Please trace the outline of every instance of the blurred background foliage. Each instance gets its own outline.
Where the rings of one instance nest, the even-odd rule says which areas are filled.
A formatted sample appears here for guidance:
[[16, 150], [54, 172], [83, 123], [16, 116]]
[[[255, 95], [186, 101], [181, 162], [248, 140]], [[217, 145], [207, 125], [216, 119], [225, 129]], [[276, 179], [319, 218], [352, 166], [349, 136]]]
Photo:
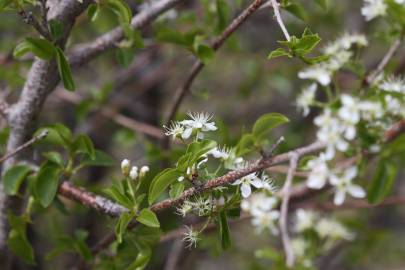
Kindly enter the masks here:
[[[161, 151], [159, 141], [130, 128], [117, 124], [115, 115], [119, 113], [137, 121], [160, 127], [172, 101], [175, 90], [186, 77], [195, 58], [190, 51], [195, 50], [196, 39], [187, 42], [187, 37], [197, 35], [197, 46], [206, 44], [222, 31], [235, 15], [251, 2], [243, 0], [196, 0], [186, 1], [140, 32], [144, 46], [115, 49], [101, 56], [84, 68], [73, 70], [76, 92], [68, 92], [60, 86], [47, 100], [36, 125], [43, 126], [60, 121], [75, 132], [89, 134], [96, 148], [110, 154], [116, 162], [116, 166], [88, 168], [73, 179], [75, 183], [97, 192], [113, 183], [119, 174], [119, 162], [126, 157], [135, 164], [147, 164], [152, 168], [149, 178], [160, 170]], [[214, 114], [219, 130], [220, 144], [235, 145], [243, 132], [250, 129], [255, 120], [266, 112], [280, 112], [291, 120], [290, 124], [277, 129], [271, 139], [275, 140], [282, 135], [286, 137], [286, 143], [282, 145], [280, 151], [309, 143], [315, 139], [315, 130], [312, 123], [313, 117], [319, 112], [315, 110], [304, 119], [294, 105], [296, 96], [305, 84], [297, 78], [297, 72], [304, 67], [303, 63], [295, 59], [280, 58], [268, 60], [267, 54], [278, 47], [277, 41], [284, 39], [269, 7], [258, 11], [239, 29], [212, 58], [212, 52], [203, 50], [198, 55], [207, 65], [194, 84], [177, 117], [181, 120], [187, 111], [206, 111]], [[337, 215], [357, 234], [355, 241], [341, 245], [318, 260], [322, 269], [404, 269], [405, 210], [402, 206], [385, 208], [336, 211]], [[320, 48], [346, 31], [367, 34], [371, 45], [364, 50], [360, 57], [368, 69], [374, 68], [392, 41], [382, 21], [365, 22], [360, 13], [362, 1], [327, 1], [326, 10], [312, 0], [295, 0], [299, 8], [292, 14], [283, 10], [283, 18], [290, 33], [300, 36], [306, 26], [322, 38]], [[28, 236], [37, 253], [37, 265], [32, 269], [67, 269], [76, 262], [77, 250], [71, 254], [52, 257], [49, 253], [61, 239], [61, 234], [81, 240], [90, 246], [108, 232], [113, 230], [114, 220], [75, 203], [62, 199], [33, 218], [34, 226], [30, 226]], [[231, 232], [234, 245], [230, 250], [221, 251], [217, 230], [206, 233], [198, 249], [182, 250], [177, 269], [273, 269], [273, 256], [280, 256], [281, 246], [277, 239], [268, 235], [255, 236], [248, 220], [231, 222]], [[13, 48], [25, 37], [35, 35], [33, 29], [22, 22], [18, 13], [7, 11], [0, 14], [0, 84], [3, 96], [15, 101], [22, 87], [32, 60], [30, 54], [17, 60], [12, 57]], [[78, 18], [67, 47], [71, 48], [81, 42], [87, 41], [117, 26], [118, 20], [111, 10], [103, 8], [93, 21], [84, 13]], [[177, 241], [169, 241], [156, 247], [148, 269], [163, 269]], [[184, 221], [172, 213], [163, 213], [160, 217], [163, 231], [173, 229]], [[350, 89], [354, 82], [352, 72], [346, 69], [337, 76], [338, 83], [345, 89]], [[402, 74], [405, 67], [405, 52], [401, 50], [388, 68]], [[0, 133], [1, 150], [3, 155], [8, 128], [3, 128]], [[274, 248], [269, 256], [259, 256], [256, 251], [270, 245]], [[134, 13], [138, 12], [143, 2], [131, 0], [128, 4]], [[405, 187], [401, 181], [397, 181], [393, 193], [402, 193]], [[107, 106], [113, 112], [112, 116], [101, 112]], [[16, 269], [29, 267], [16, 262]], [[283, 180], [283, 176], [274, 174], [275, 180]], [[106, 264], [104, 269], [115, 269]], [[34, 158], [39, 161], [43, 158], [38, 155]], [[399, 180], [403, 177], [403, 171], [398, 176]]]

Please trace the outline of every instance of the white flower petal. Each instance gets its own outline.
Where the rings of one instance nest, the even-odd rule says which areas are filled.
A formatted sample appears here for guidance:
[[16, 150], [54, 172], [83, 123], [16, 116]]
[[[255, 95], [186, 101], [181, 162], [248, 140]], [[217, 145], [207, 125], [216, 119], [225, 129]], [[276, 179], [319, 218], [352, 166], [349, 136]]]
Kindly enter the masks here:
[[249, 184], [243, 183], [241, 186], [241, 191], [242, 195], [244, 198], [248, 198], [250, 196], [251, 192], [251, 188]]

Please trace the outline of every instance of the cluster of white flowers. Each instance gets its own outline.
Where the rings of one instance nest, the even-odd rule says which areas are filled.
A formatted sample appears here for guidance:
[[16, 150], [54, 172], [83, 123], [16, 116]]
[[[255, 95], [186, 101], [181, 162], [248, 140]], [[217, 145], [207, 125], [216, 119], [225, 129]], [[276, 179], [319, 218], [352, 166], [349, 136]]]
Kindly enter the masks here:
[[387, 7], [384, 0], [364, 0], [364, 4], [361, 10], [361, 14], [365, 17], [366, 21], [369, 21], [377, 17], [386, 15]]
[[274, 209], [278, 202], [277, 198], [270, 196], [265, 192], [260, 192], [254, 194], [247, 199], [245, 199], [241, 202], [241, 206], [242, 210], [249, 213], [252, 217], [251, 223], [255, 228], [256, 233], [260, 233], [266, 230], [270, 230], [270, 232], [274, 234], [278, 234], [277, 222], [279, 218], [280, 214], [278, 210]]
[[148, 166], [142, 166], [140, 170], [138, 172], [138, 167], [136, 166], [132, 166], [132, 169], [130, 164], [131, 164], [130, 160], [126, 159], [123, 159], [121, 163], [121, 170], [124, 176], [128, 177], [133, 180], [137, 180], [139, 178], [143, 178], [149, 170], [150, 170]]
[[404, 98], [405, 92], [405, 78], [391, 76], [378, 83], [378, 88], [386, 92], [388, 94], [384, 96], [384, 100], [386, 104], [385, 108], [389, 108], [390, 114], [404, 118], [405, 116], [405, 102]]
[[[353, 54], [350, 50], [354, 44], [360, 47], [367, 46], [368, 43], [366, 38], [364, 35], [356, 34], [352, 34], [346, 33], [332, 43], [328, 44], [323, 50], [324, 54], [330, 57], [325, 61], [315, 64], [303, 70], [298, 73], [298, 77], [302, 79], [310, 79], [315, 81], [324, 86], [329, 85], [332, 79], [333, 73], [340, 69], [341, 67], [349, 61]], [[303, 91], [308, 94], [300, 96], [301, 98], [299, 105], [304, 108], [304, 114], [309, 112], [305, 109], [309, 101], [311, 101], [310, 97], [313, 97], [315, 92], [314, 86], [311, 86], [311, 88], [307, 88]]]
[[187, 115], [192, 119], [188, 119], [178, 122], [172, 122], [169, 128], [164, 126], [166, 136], [172, 136], [174, 140], [176, 138], [181, 138], [185, 140], [189, 138], [194, 132], [196, 135], [196, 137], [200, 139], [204, 137], [204, 132], [213, 131], [217, 130], [217, 127], [215, 126], [215, 122], [210, 122], [212, 118], [212, 115], [204, 112], [200, 113], [193, 113], [189, 112]]
[[[298, 209], [295, 214], [294, 230], [296, 237], [292, 239], [291, 243], [294, 254], [299, 261], [306, 267], [311, 267], [313, 264], [310, 254], [314, 255], [314, 252], [309, 252], [309, 248], [319, 249], [321, 253], [329, 250], [337, 241], [342, 240], [352, 241], [355, 235], [351, 232], [343, 225], [335, 219], [326, 217], [322, 217], [319, 213], [310, 210]], [[315, 232], [321, 241], [321, 242], [316, 241], [316, 246], [303, 236], [304, 233], [309, 231]]]

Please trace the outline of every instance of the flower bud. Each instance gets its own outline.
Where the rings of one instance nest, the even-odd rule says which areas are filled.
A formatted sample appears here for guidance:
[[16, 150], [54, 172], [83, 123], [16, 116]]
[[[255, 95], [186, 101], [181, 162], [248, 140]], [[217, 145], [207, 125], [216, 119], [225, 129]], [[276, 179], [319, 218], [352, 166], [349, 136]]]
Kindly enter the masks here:
[[133, 166], [131, 169], [130, 174], [129, 172], [129, 176], [132, 180], [136, 180], [138, 177], [138, 168], [137, 166]]
[[122, 159], [121, 166], [121, 170], [124, 176], [128, 176], [130, 168], [130, 161], [128, 159], [124, 159], [123, 161]]
[[148, 171], [149, 173], [149, 169], [150, 170], [148, 166], [142, 166], [140, 170], [140, 176], [141, 178], [145, 176]]

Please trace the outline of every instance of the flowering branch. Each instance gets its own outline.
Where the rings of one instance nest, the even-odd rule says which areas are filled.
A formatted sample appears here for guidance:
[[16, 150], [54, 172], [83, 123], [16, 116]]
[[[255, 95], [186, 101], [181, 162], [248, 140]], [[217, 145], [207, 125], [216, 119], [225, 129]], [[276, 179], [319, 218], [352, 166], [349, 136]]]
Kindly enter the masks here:
[[280, 218], [279, 223], [281, 234], [282, 241], [284, 249], [286, 256], [286, 262], [287, 266], [291, 268], [294, 264], [294, 254], [291, 246], [290, 239], [287, 226], [288, 207], [290, 196], [290, 190], [292, 182], [299, 158], [299, 154], [294, 151], [290, 153], [290, 164], [285, 183], [282, 190], [282, 194], [283, 198], [280, 211]]

